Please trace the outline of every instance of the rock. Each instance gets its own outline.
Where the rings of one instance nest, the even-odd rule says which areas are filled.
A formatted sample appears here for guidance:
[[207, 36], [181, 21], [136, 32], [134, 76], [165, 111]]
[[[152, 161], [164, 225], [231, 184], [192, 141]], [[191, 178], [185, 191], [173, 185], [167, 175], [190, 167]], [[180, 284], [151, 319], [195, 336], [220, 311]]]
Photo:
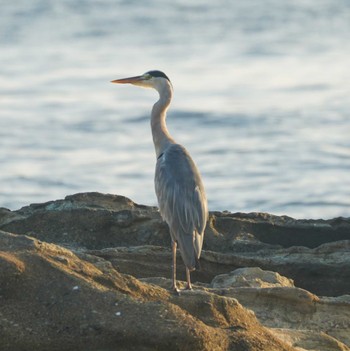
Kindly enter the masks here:
[[[293, 280], [297, 286], [319, 295], [334, 296], [350, 293], [350, 219], [340, 218], [329, 220], [296, 220], [286, 216], [279, 217], [261, 213], [228, 213], [212, 212], [205, 233], [204, 250], [202, 262], [203, 271], [193, 275], [194, 279], [209, 283], [216, 275], [229, 272], [237, 268], [256, 267], [276, 272]], [[152, 245], [170, 248], [170, 238], [167, 226], [161, 219], [157, 208], [139, 205], [124, 197], [94, 193], [84, 193], [65, 197], [65, 199], [27, 206], [17, 211], [0, 210], [0, 229], [10, 232], [29, 235], [40, 240], [72, 248], [84, 248], [92, 250], [102, 250], [106, 248]], [[124, 273], [131, 273], [142, 278], [144, 272], [149, 272], [148, 266], [154, 268], [151, 256], [138, 254], [134, 259], [120, 252], [122, 256], [118, 263], [124, 266]], [[169, 269], [166, 255], [160, 259], [159, 270], [162, 274]], [[134, 264], [136, 258], [141, 260]], [[120, 261], [126, 259], [128, 264]]]
[[6, 351], [39, 350], [165, 350], [293, 350], [288, 346], [283, 344], [258, 322], [253, 313], [245, 309], [233, 298], [220, 296], [204, 291], [185, 292], [180, 296], [171, 295], [168, 291], [154, 285], [140, 282], [131, 276], [120, 274], [107, 261], [84, 254], [90, 260], [83, 260], [67, 249], [26, 237], [0, 232], [0, 245], [10, 269], [2, 270], [1, 283], [7, 281], [12, 282], [0, 287], [0, 349]]
[[280, 329], [277, 328], [272, 330], [273, 334], [278, 337], [286, 343], [295, 347], [300, 351], [307, 350], [315, 350], [340, 351], [345, 351], [349, 350], [347, 346], [339, 342], [334, 338], [324, 333], [314, 332], [307, 330], [302, 330]]
[[[264, 272], [259, 269], [248, 269], [247, 280], [232, 280], [233, 276], [243, 277], [244, 271], [240, 269], [229, 274], [215, 277], [212, 283], [196, 285], [195, 289], [202, 289], [213, 294], [237, 299], [242, 305], [252, 310], [260, 322], [282, 341], [299, 350], [322, 350], [326, 351], [335, 350], [350, 350], [346, 345], [350, 345], [350, 295], [334, 298], [319, 297], [299, 288], [293, 287], [291, 281], [284, 277], [279, 276], [275, 279], [281, 282], [272, 287], [268, 287], [271, 283], [272, 272]], [[145, 278], [141, 281], [155, 284], [165, 288], [171, 285], [170, 280], [157, 278]], [[255, 282], [259, 276], [259, 287], [247, 287], [247, 281]]]
[[[290, 287], [258, 288], [237, 287], [225, 289], [224, 296], [233, 296], [244, 306], [253, 310], [259, 321], [265, 326], [272, 328], [280, 328], [297, 331], [312, 331], [322, 336], [322, 333], [327, 334], [337, 340], [340, 344], [344, 343], [343, 349], [346, 345], [350, 345], [350, 298], [346, 301], [343, 297], [330, 299], [316, 296], [303, 289]], [[222, 289], [214, 289], [211, 291], [218, 294], [222, 294]], [[309, 347], [302, 346], [306, 349]]]
[[282, 276], [277, 273], [269, 271], [264, 271], [258, 267], [251, 267], [247, 268], [236, 269], [228, 274], [222, 274], [215, 277], [211, 283], [212, 288], [244, 287], [255, 287], [259, 288], [278, 287], [286, 286], [289, 287], [294, 287], [294, 284], [292, 280]]
[[203, 256], [206, 261], [209, 261], [212, 266], [216, 264], [225, 265], [234, 269], [238, 267], [259, 267], [265, 270], [269, 270], [274, 271], [293, 280], [296, 286], [301, 287], [318, 295], [335, 296], [350, 293], [350, 241], [346, 241], [332, 242], [324, 244], [317, 248], [311, 249], [304, 247], [295, 247], [275, 249], [265, 249], [254, 251], [239, 253], [224, 253], [207, 251]]
[[[171, 270], [170, 238], [166, 224], [161, 219], [157, 208], [139, 205], [124, 197], [94, 193], [70, 195], [63, 200], [27, 206], [17, 211], [0, 209], [0, 277], [0, 350], [42, 349], [77, 350], [152, 349], [233, 350], [349, 350], [350, 236], [350, 220], [345, 218], [326, 220], [297, 220], [284, 216], [279, 217], [263, 213], [237, 214], [211, 212], [201, 259], [202, 270], [192, 273], [196, 291], [174, 296], [169, 293]], [[185, 280], [185, 271], [179, 255], [179, 279]]]
[[0, 229], [10, 232], [29, 235], [43, 241], [49, 242], [71, 247], [85, 247], [91, 249], [99, 249], [109, 247], [134, 245], [152, 244], [165, 245], [171, 242], [167, 235], [167, 227], [161, 220], [157, 208], [141, 206], [122, 196], [104, 195], [97, 193], [88, 193], [68, 196], [64, 200], [52, 201], [42, 204], [36, 204], [24, 207], [17, 211], [4, 212], [0, 218]]

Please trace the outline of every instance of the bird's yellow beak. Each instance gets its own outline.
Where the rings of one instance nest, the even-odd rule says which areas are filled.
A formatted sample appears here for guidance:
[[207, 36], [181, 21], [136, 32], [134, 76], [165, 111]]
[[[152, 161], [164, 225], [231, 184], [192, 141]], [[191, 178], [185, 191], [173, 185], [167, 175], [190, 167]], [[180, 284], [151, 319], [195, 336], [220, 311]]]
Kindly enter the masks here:
[[134, 84], [144, 80], [144, 77], [142, 76], [134, 76], [136, 77], [131, 77], [122, 79], [112, 80], [111, 83], [128, 84]]

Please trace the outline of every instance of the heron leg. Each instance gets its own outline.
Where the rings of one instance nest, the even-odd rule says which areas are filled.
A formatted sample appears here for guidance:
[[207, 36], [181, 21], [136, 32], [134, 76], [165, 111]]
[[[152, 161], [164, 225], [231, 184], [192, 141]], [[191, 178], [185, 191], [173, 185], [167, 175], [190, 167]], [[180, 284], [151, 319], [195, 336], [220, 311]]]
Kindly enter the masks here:
[[179, 289], [177, 288], [176, 277], [176, 253], [177, 245], [176, 241], [172, 241], [172, 261], [173, 259], [172, 266], [172, 290], [173, 290], [177, 293], [179, 293]]
[[192, 290], [192, 286], [190, 276], [190, 271], [186, 266], [186, 275], [187, 283], [186, 290]]

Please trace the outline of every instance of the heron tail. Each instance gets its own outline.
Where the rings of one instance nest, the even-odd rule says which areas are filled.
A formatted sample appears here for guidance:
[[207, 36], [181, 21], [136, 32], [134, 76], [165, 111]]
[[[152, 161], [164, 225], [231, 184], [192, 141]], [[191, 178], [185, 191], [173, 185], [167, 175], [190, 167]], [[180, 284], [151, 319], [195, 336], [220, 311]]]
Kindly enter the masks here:
[[195, 237], [191, 235], [185, 234], [179, 236], [177, 241], [179, 245], [180, 252], [185, 265], [190, 271], [199, 270], [201, 269], [199, 260], [201, 249], [202, 240], [198, 240], [198, 238], [201, 239], [197, 233], [194, 233]]

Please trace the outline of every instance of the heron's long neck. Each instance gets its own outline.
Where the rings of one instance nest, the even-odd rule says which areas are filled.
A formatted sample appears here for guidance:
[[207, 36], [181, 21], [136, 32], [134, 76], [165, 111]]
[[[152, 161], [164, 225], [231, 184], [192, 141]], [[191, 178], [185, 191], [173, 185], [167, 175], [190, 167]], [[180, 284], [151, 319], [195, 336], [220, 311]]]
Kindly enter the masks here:
[[155, 148], [157, 159], [169, 145], [175, 143], [168, 130], [166, 124], [166, 112], [170, 104], [172, 97], [172, 92], [170, 86], [169, 89], [161, 92], [159, 100], [154, 104], [151, 115], [151, 125], [153, 140]]

